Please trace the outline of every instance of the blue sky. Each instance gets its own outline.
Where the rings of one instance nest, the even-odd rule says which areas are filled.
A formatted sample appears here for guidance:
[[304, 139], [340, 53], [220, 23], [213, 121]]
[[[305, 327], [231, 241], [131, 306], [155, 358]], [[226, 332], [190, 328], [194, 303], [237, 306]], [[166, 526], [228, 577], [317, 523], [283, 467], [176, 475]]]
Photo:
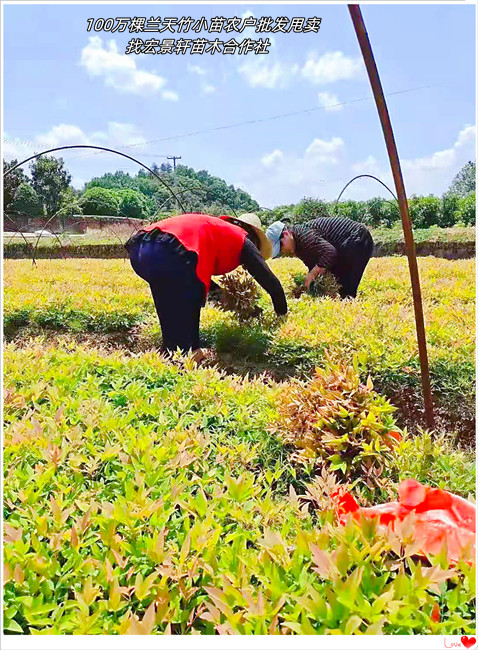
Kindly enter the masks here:
[[[3, 5], [4, 114], [3, 157], [20, 159], [49, 147], [83, 143], [116, 148], [149, 164], [165, 162], [165, 156], [182, 156], [181, 163], [208, 171], [249, 192], [264, 207], [299, 201], [304, 195], [333, 200], [348, 180], [359, 173], [371, 173], [392, 186], [383, 137], [347, 5], [298, 4], [82, 4]], [[388, 101], [408, 194], [442, 194], [463, 164], [475, 157], [475, 6], [466, 5], [362, 5], [362, 10]], [[87, 18], [180, 17], [205, 18], [322, 17], [319, 33], [256, 34], [252, 27], [241, 33], [172, 33], [87, 32]], [[268, 54], [227, 55], [124, 54], [131, 38], [182, 38], [228, 41], [272, 37]], [[119, 168], [136, 174], [138, 166], [116, 156], [72, 151], [62, 154], [78, 188], [93, 177]], [[365, 178], [351, 185], [344, 198], [362, 199], [384, 194], [379, 184]], [[218, 127], [298, 112], [291, 116], [214, 131]]]

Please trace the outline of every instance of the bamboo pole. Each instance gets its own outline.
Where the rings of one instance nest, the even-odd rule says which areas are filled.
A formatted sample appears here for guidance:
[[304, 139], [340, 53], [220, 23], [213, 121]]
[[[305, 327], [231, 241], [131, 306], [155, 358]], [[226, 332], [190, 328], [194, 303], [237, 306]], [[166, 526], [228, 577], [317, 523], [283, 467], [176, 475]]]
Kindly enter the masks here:
[[399, 158], [384, 93], [368, 36], [359, 5], [348, 5], [349, 10], [354, 26], [361, 50], [374, 96], [385, 140], [398, 198], [411, 280], [416, 327], [426, 421], [429, 428], [434, 428], [433, 404], [431, 390], [423, 310], [418, 268], [413, 234], [408, 211], [408, 206]]

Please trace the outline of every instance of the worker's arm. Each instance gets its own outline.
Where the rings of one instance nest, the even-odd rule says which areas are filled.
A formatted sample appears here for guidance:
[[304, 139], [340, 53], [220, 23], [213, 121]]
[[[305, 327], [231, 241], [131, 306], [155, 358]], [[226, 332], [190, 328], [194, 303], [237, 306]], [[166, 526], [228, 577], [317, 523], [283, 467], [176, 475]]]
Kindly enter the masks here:
[[249, 240], [249, 239], [245, 239], [240, 259], [241, 264], [264, 289], [268, 292], [271, 297], [275, 310], [278, 315], [285, 315], [287, 312], [287, 304], [285, 295], [282, 286], [277, 278], [268, 267], [256, 246]]

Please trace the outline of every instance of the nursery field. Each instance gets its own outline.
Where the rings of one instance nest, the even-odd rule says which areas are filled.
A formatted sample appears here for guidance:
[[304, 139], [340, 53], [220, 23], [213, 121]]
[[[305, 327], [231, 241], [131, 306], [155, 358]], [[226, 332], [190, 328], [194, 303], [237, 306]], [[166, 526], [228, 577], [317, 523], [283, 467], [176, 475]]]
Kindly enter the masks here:
[[[278, 260], [271, 263], [289, 297], [289, 313], [287, 320], [275, 319], [268, 295], [261, 297], [262, 319], [251, 319], [245, 327], [231, 312], [226, 313], [209, 304], [202, 312], [201, 333], [204, 345], [213, 346], [217, 352], [214, 362], [227, 371], [239, 374], [265, 372], [272, 380], [294, 376], [307, 377], [314, 366], [323, 362], [326, 354], [356, 365], [363, 379], [371, 375], [375, 386], [400, 406], [399, 423], [413, 427], [423, 423], [423, 408], [420, 395], [420, 379], [412, 299], [406, 258], [394, 257], [371, 260], [361, 285], [358, 299], [352, 302], [303, 296], [299, 299], [292, 298], [293, 274], [304, 268], [299, 260]], [[44, 335], [50, 340], [61, 332], [75, 340], [137, 353], [160, 345], [160, 330], [148, 286], [133, 273], [127, 260], [77, 260], [39, 260], [36, 266], [26, 260], [6, 260], [4, 266], [4, 331], [7, 339], [22, 345], [29, 336]], [[474, 442], [475, 368], [474, 364], [475, 336], [475, 259], [451, 261], [428, 257], [419, 259], [432, 381], [437, 410], [437, 427], [453, 433], [457, 432], [463, 442]]]
[[[4, 262], [4, 522], [4, 628], [9, 634], [473, 634], [476, 626], [474, 568], [463, 560], [450, 566], [445, 552], [435, 556], [420, 554], [407, 527], [394, 533], [368, 521], [337, 523], [332, 496], [340, 482], [365, 506], [396, 499], [398, 482], [408, 477], [473, 499], [475, 482], [474, 437], [474, 260], [419, 259], [438, 431], [432, 435], [418, 428], [423, 418], [411, 294], [405, 258], [372, 258], [355, 302], [293, 295], [293, 275], [303, 267], [296, 259], [271, 262], [287, 293], [290, 312], [287, 319], [276, 319], [267, 295], [260, 296], [261, 317], [245, 322], [209, 303], [202, 313], [201, 332], [204, 344], [217, 349], [208, 366], [197, 366], [189, 357], [166, 362], [156, 351], [161, 335], [147, 287], [123, 260], [39, 260], [35, 267], [27, 259]], [[317, 428], [328, 435], [318, 439]]]

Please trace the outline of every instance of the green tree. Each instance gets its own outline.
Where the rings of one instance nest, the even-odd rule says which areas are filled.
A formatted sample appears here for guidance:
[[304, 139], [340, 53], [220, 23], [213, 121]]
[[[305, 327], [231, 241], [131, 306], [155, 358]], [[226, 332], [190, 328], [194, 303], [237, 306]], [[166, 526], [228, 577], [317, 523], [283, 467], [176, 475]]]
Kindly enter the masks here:
[[72, 190], [72, 188], [69, 188], [62, 193], [57, 213], [60, 216], [66, 216], [81, 215], [82, 213], [81, 201], [79, 195]]
[[293, 223], [303, 223], [316, 218], [330, 216], [329, 207], [324, 201], [310, 197], [305, 197], [293, 208]]
[[456, 194], [450, 193], [452, 192], [448, 192], [443, 195], [442, 200], [442, 208], [441, 219], [439, 225], [442, 227], [450, 227], [454, 225], [458, 219], [456, 214], [460, 203], [460, 197]]
[[471, 161], [465, 164], [455, 177], [450, 185], [449, 192], [457, 195], [463, 197], [471, 192], [475, 192], [476, 188], [476, 163]]
[[41, 200], [43, 204], [47, 216], [51, 216], [56, 213], [60, 204], [62, 193], [70, 186], [71, 180], [71, 176], [65, 168], [63, 159], [46, 156], [41, 156], [31, 163], [30, 168], [32, 179], [31, 183]]
[[131, 189], [125, 189], [118, 192], [120, 196], [119, 205], [119, 210], [121, 215], [126, 217], [142, 219], [147, 217], [149, 213], [146, 197], [139, 192]]
[[430, 194], [429, 196], [412, 196], [408, 201], [410, 217], [414, 228], [426, 228], [432, 225], [437, 225], [441, 222], [442, 204], [439, 198]]
[[84, 191], [80, 203], [84, 214], [89, 215], [119, 215], [119, 197], [116, 191], [99, 187], [92, 187]]
[[476, 192], [471, 192], [466, 196], [459, 199], [459, 205], [456, 213], [457, 221], [462, 222], [468, 225], [475, 225], [476, 219]]
[[[15, 198], [15, 195], [20, 185], [28, 182], [28, 178], [20, 167], [9, 174], [3, 177], [3, 205], [5, 211], [11, 209], [11, 205]], [[18, 161], [15, 159], [8, 162], [3, 159], [3, 171], [4, 173], [16, 165]]]
[[24, 182], [17, 188], [14, 199], [11, 203], [11, 211], [24, 215], [33, 217], [42, 215], [43, 211], [42, 203], [37, 193], [29, 183]]

